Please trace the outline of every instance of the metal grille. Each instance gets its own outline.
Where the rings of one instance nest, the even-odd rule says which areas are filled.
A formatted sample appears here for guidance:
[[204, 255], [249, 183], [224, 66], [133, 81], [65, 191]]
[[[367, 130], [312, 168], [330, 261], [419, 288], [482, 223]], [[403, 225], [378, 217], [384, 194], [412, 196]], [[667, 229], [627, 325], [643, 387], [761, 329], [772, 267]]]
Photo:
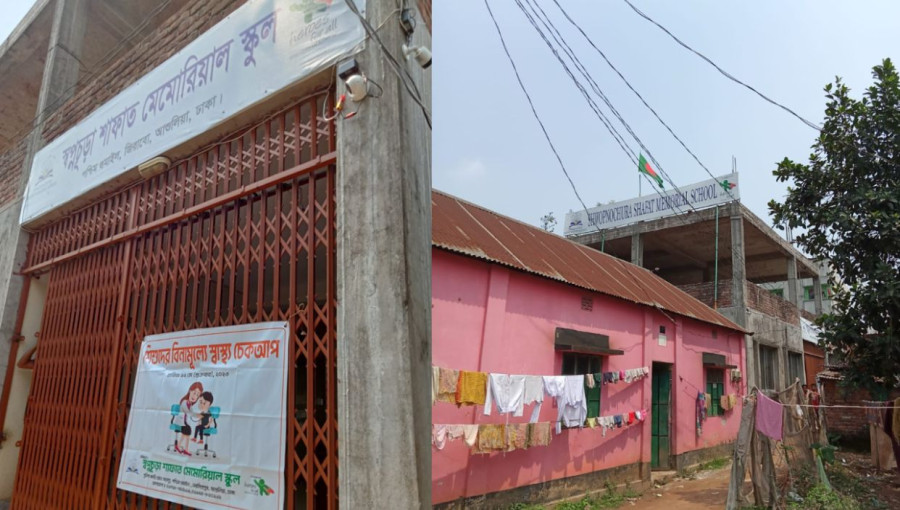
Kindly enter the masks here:
[[[335, 143], [334, 125], [318, 112], [324, 92], [177, 164], [164, 173], [78, 213], [74, 217], [34, 235], [28, 270], [50, 271], [50, 296], [70, 288], [78, 297], [47, 302], [23, 448], [13, 501], [18, 508], [170, 508], [154, 500], [114, 489], [141, 340], [147, 335], [187, 329], [289, 319], [293, 331], [291, 351], [295, 364], [289, 378], [289, 418], [286, 509], [337, 508], [336, 327], [334, 203]], [[85, 397], [95, 404], [89, 420], [82, 423], [94, 442], [82, 452], [69, 450], [70, 436], [57, 432], [66, 412], [88, 413], [79, 399]], [[95, 320], [64, 324], [74, 332], [60, 338], [48, 326], [52, 317], [63, 323], [75, 300], [80, 307], [107, 309], [108, 335]], [[39, 392], [56, 378], [57, 365], [76, 368], [61, 385], [77, 389], [71, 401], [31, 404], [47, 394]], [[119, 256], [108, 287], [94, 281], [88, 263], [110, 252]], [[70, 463], [83, 457], [91, 460], [76, 475], [50, 467], [61, 458]], [[45, 351], [56, 342], [71, 341], [74, 334], [78, 347], [50, 358]], [[77, 499], [69, 497], [72, 480], [84, 480], [83, 494]], [[76, 281], [89, 280], [93, 286], [80, 286], [58, 276], [64, 268]], [[50, 488], [63, 496], [46, 500]], [[53, 441], [53, 450], [39, 443]]]
[[103, 437], [103, 425], [110, 420], [104, 416], [110, 368], [119, 325], [116, 319], [117, 303], [120, 299], [125, 248], [116, 245], [51, 269], [32, 387], [26, 408], [24, 432], [13, 496], [14, 508], [44, 509], [53, 508], [90, 508], [100, 459], [109, 448]]

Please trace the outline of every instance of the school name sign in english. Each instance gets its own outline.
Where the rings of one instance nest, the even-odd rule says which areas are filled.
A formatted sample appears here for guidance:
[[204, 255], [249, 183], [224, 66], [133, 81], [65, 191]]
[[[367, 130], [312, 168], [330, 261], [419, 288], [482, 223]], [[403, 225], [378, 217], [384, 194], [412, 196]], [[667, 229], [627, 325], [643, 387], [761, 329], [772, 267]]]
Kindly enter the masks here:
[[[20, 222], [26, 224], [80, 195], [92, 190], [258, 103], [266, 97], [324, 68], [357, 49], [364, 39], [364, 30], [358, 18], [346, 5], [346, 0], [249, 0], [234, 12], [43, 148], [35, 155], [28, 182]], [[362, 10], [365, 1], [355, 0]]]
[[565, 218], [564, 235], [571, 236], [595, 232], [599, 229], [608, 229], [642, 221], [652, 220], [685, 212], [693, 209], [700, 209], [739, 200], [738, 173], [734, 173], [687, 186], [682, 186], [677, 190], [663, 191], [642, 197], [598, 206], [587, 210], [567, 213]]
[[287, 322], [273, 322], [185, 331], [146, 337], [142, 343], [123, 451], [118, 471], [117, 488], [202, 509], [227, 509], [282, 510], [285, 496], [284, 473], [287, 418], [286, 414], [288, 362], [290, 336]]

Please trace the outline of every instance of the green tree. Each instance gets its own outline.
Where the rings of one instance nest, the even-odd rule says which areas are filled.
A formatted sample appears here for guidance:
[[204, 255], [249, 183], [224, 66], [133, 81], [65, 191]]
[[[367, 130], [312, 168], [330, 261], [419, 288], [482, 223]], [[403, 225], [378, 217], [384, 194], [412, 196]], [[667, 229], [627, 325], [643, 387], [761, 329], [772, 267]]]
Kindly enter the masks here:
[[900, 318], [900, 78], [890, 59], [886, 59], [873, 69], [874, 82], [859, 99], [852, 98], [848, 88], [839, 77], [825, 88], [826, 97], [825, 122], [812, 150], [808, 164], [797, 163], [785, 158], [773, 173], [779, 182], [791, 182], [785, 202], [769, 201], [769, 209], [776, 225], [803, 229], [796, 237], [796, 243], [815, 259], [829, 259], [839, 281], [830, 282], [835, 290], [833, 312], [820, 318], [825, 344], [846, 361], [845, 382], [877, 392], [897, 385], [900, 365], [900, 336], [896, 333]]
[[554, 232], [557, 222], [552, 212], [548, 213], [540, 218], [541, 226], [542, 229], [549, 232]]

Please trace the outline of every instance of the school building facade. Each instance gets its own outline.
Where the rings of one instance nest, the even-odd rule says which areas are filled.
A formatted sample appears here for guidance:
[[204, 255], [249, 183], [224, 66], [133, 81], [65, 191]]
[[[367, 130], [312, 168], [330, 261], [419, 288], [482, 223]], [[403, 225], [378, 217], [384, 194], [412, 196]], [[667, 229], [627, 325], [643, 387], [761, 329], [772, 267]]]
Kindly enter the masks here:
[[[140, 344], [146, 335], [191, 329], [285, 320], [291, 327], [285, 475], [286, 509], [338, 507], [359, 508], [376, 501], [394, 501], [399, 507], [414, 508], [430, 502], [429, 454], [415, 446], [428, 440], [429, 412], [426, 397], [411, 390], [428, 383], [429, 343], [421, 341], [431, 324], [427, 303], [430, 264], [422, 250], [430, 230], [430, 129], [419, 103], [430, 108], [431, 72], [402, 54], [402, 44], [430, 46], [430, 1], [412, 2], [399, 12], [393, 2], [367, 0], [359, 17], [343, 0], [187, 0], [121, 2], [110, 0], [39, 0], [0, 49], [0, 430], [0, 502], [11, 500], [12, 508], [157, 508], [158, 501], [115, 488]], [[343, 113], [335, 108], [346, 87], [336, 68], [354, 58], [357, 72], [379, 80], [361, 104], [347, 99]], [[387, 369], [350, 379], [345, 374], [374, 359]], [[367, 27], [393, 19], [379, 28], [379, 43], [366, 42]], [[351, 383], [391, 398], [387, 403], [345, 386]], [[382, 447], [392, 450], [396, 463], [382, 465]], [[380, 425], [371, 417], [386, 410], [394, 420]], [[401, 68], [395, 74], [385, 53], [390, 52]], [[377, 317], [345, 310], [377, 310]], [[338, 470], [339, 451], [354, 453], [342, 461]]]

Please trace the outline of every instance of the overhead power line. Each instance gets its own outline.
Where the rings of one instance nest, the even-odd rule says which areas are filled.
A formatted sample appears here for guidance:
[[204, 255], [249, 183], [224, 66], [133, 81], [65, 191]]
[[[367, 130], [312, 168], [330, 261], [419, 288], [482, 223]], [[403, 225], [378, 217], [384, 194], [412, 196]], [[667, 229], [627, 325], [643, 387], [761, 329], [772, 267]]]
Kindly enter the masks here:
[[[538, 114], [532, 99], [526, 88], [513, 58], [510, 53], [501, 29], [487, 0], [484, 1], [485, 6], [491, 18], [499, 38], [505, 54], [515, 74], [517, 81], [529, 104], [532, 114], [538, 123], [547, 142], [568, 182], [575, 195], [582, 207], [589, 225], [592, 225], [587, 207], [576, 187], [539, 114]], [[599, 226], [592, 224], [598, 233], [603, 233]]]
[[[699, 158], [649, 104], [644, 98], [612, 63], [605, 54], [573, 19], [569, 15], [563, 8], [557, 0], [553, 1], [565, 17], [582, 35], [586, 40], [600, 55], [609, 66], [621, 79], [626, 85], [638, 98], [642, 103], [679, 143], [707, 173], [711, 178], [716, 179], [716, 178], [709, 169]], [[724, 190], [734, 201], [735, 198], [729, 189]]]
[[545, 138], [557, 160], [571, 187], [586, 214], [588, 214], [586, 206], [568, 172], [539, 115], [529, 94], [523, 83], [517, 67], [510, 54], [501, 30], [487, 0], [483, 1], [491, 18], [501, 42], [504, 51], [512, 67], [519, 85], [525, 95], [534, 116], [540, 126]]
[[682, 41], [663, 26], [641, 11], [628, 0], [624, 0], [637, 14], [656, 26], [668, 35], [681, 46], [693, 53], [711, 65], [724, 76], [748, 89], [766, 101], [782, 109], [798, 119], [809, 127], [821, 132], [821, 127], [799, 115], [795, 111], [763, 94], [755, 88], [730, 74], [706, 56], [688, 45]]
[[[521, 89], [527, 98], [533, 114], [540, 126], [544, 135], [562, 170], [568, 180], [586, 215], [589, 225], [591, 224], [589, 214], [587, 208], [571, 178], [542, 121], [536, 110], [532, 100], [526, 89], [513, 59], [510, 54], [501, 30], [487, 0], [483, 0], [485, 5], [492, 20], [499, 37], [505, 53], [513, 69]], [[674, 322], [674, 321], [661, 307], [656, 301], [650, 298], [648, 290], [640, 285], [640, 283], [634, 275], [628, 271], [623, 272], [631, 278], [637, 289], [643, 291], [647, 303]], [[602, 230], [596, 224], [594, 226], [598, 233], [602, 233]]]
[[[550, 33], [555, 42], [559, 45], [574, 64], [577, 69], [588, 82], [593, 90], [601, 99], [656, 166], [663, 178], [674, 188], [676, 192], [681, 193], [680, 189], [671, 177], [663, 170], [661, 165], [608, 98], [566, 41], [549, 19], [545, 20], [536, 14], [539, 7], [535, 8], [529, 0], [525, 0], [534, 12], [526, 10], [520, 0], [515, 1], [533, 27], [539, 34], [587, 100], [597, 114], [602, 117], [602, 115], [589, 95], [574, 76], [570, 69], [541, 29], [535, 22], [535, 16]], [[651, 183], [651, 188], [663, 197], [657, 188]], [[636, 165], [637, 161], [633, 155], [629, 155], [632, 162]], [[696, 208], [688, 202], [688, 207], [696, 213]], [[681, 213], [680, 207], [675, 205], [676, 212]], [[642, 174], [644, 178], [650, 182], [646, 175]], [[541, 10], [546, 18], [546, 13]]]
[[394, 73], [414, 102], [420, 107], [427, 125], [430, 130], [432, 127], [431, 114], [428, 108], [423, 102], [419, 91], [412, 77], [403, 65], [402, 66], [381, 39], [378, 34], [377, 29], [373, 27], [352, 0], [346, 2], [347, 7], [357, 16], [368, 35], [372, 39], [376, 42], [390, 68]]

